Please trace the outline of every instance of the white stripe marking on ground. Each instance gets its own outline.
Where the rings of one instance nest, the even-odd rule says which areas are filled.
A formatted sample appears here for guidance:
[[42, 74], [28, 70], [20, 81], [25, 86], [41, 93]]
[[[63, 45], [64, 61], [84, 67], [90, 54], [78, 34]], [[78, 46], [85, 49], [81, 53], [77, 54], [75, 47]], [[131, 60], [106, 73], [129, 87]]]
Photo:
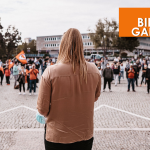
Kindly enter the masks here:
[[95, 111], [99, 109], [105, 105], [101, 105], [96, 108], [94, 108], [94, 112]]
[[22, 105], [20, 106], [13, 108], [0, 112], [0, 114], [14, 110], [22, 107]]
[[37, 110], [26, 106], [21, 106], [23, 107], [33, 111], [37, 112]]
[[[135, 114], [124, 110], [113, 107], [106, 105], [101, 105], [99, 106], [93, 110], [96, 111], [101, 108], [103, 107], [107, 107], [112, 109], [126, 113], [130, 115], [138, 117], [143, 119], [148, 120], [150, 121], [150, 118]], [[0, 114], [14, 110], [22, 107], [25, 108], [27, 108], [28, 109], [36, 112], [38, 110], [22, 105], [11, 109], [10, 109], [0, 112]]]
[[106, 105], [102, 105], [105, 107], [106, 107], [119, 111], [126, 113], [130, 115], [138, 117], [143, 119], [148, 120], [150, 121], [150, 118], [139, 115], [133, 113], [120, 109]]

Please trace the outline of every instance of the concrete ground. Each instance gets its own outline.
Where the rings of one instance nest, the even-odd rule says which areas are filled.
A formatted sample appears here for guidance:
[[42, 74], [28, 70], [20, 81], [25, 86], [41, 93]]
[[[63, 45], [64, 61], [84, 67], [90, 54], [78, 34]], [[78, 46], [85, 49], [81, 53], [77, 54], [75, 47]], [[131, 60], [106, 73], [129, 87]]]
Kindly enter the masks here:
[[[94, 123], [94, 139], [93, 150], [150, 150], [150, 94], [146, 94], [146, 87], [144, 86], [135, 88], [136, 92], [127, 92], [127, 79], [121, 79], [121, 83], [114, 87], [114, 81], [112, 84], [112, 92], [108, 92], [108, 87], [106, 88], [106, 92], [102, 92], [98, 100], [95, 104]], [[13, 90], [14, 79], [11, 79], [11, 83], [10, 86], [7, 86], [4, 77], [3, 86], [0, 86], [0, 150], [44, 150], [44, 129], [42, 125], [36, 121], [35, 117], [36, 113], [36, 109], [37, 95], [29, 96], [28, 90], [25, 95], [18, 95], [19, 90]], [[141, 80], [139, 78], [139, 83]], [[37, 92], [38, 94], [38, 87]]]

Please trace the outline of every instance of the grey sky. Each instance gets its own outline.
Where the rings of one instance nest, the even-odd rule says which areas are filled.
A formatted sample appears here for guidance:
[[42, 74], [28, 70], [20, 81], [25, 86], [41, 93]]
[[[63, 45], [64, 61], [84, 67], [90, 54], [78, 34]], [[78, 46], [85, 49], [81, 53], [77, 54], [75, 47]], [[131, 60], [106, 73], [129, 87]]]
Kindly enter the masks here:
[[72, 28], [77, 28], [82, 33], [88, 33], [87, 28], [94, 29], [96, 23], [97, 23], [98, 19], [106, 17], [110, 19], [112, 18], [118, 21], [119, 15], [119, 7], [150, 7], [150, 0], [4, 0], [0, 0], [0, 15], [2, 24], [6, 30], [8, 25], [15, 25], [19, 30], [22, 34], [23, 39], [26, 37], [36, 38], [36, 36], [55, 35], [63, 34], [67, 29]]

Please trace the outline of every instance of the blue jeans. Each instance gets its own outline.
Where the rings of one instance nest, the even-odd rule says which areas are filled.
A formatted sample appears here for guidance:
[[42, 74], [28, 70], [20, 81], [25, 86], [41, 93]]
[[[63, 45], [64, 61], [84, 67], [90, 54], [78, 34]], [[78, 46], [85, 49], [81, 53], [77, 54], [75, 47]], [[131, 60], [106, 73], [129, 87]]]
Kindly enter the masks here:
[[36, 80], [30, 80], [30, 94], [32, 91], [33, 84], [34, 86], [34, 94], [36, 91]]
[[132, 89], [134, 92], [134, 80], [136, 79], [132, 78], [134, 79], [128, 78], [128, 90], [130, 90], [130, 85], [132, 82]]
[[120, 79], [122, 76], [124, 80], [124, 71], [120, 71], [121, 75]]

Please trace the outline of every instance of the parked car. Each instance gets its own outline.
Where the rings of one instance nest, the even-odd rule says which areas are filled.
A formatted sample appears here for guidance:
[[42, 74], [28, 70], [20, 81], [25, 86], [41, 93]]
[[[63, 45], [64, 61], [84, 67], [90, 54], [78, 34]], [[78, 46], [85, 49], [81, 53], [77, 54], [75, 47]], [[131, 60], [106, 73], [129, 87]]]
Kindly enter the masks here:
[[100, 59], [104, 56], [97, 54], [91, 54], [91, 59], [98, 60], [102, 60]]

